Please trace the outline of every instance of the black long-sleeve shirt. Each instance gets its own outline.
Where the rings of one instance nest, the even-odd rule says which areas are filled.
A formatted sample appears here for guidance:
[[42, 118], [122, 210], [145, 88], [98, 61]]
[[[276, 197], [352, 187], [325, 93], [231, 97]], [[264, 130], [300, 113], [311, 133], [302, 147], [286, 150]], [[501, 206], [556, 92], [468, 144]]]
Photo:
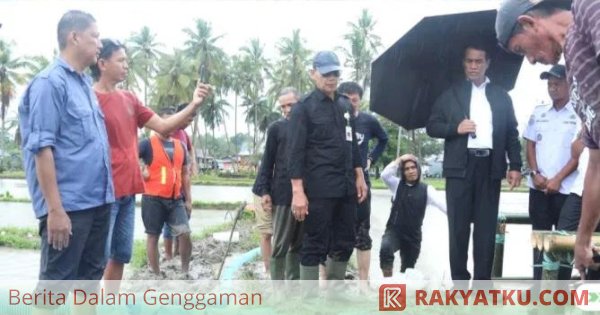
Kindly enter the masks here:
[[252, 190], [255, 195], [262, 196], [268, 193], [271, 197], [273, 205], [282, 205], [289, 206], [291, 203], [292, 193], [291, 182], [287, 170], [287, 159], [286, 148], [287, 129], [289, 125], [289, 121], [285, 119], [280, 119], [269, 126], [267, 133], [267, 138], [264, 153], [262, 159], [260, 168]]
[[[370, 158], [373, 165], [379, 159], [388, 142], [388, 136], [387, 134], [377, 119], [373, 116], [367, 113], [359, 112], [355, 119], [356, 131], [356, 135], [361, 158], [361, 165], [364, 170], [367, 166], [367, 159]], [[369, 153], [369, 143], [371, 139], [377, 139], [377, 144]], [[368, 172], [365, 172], [365, 179], [368, 180]]]
[[[352, 115], [351, 105], [347, 97], [336, 93], [333, 101], [319, 90], [315, 90], [305, 96], [292, 108], [288, 133], [288, 149], [289, 159], [288, 170], [291, 179], [302, 179], [307, 198], [335, 198], [356, 195], [355, 176], [354, 168], [361, 168], [360, 155], [356, 139], [354, 115]], [[347, 131], [346, 126], [352, 128]]]

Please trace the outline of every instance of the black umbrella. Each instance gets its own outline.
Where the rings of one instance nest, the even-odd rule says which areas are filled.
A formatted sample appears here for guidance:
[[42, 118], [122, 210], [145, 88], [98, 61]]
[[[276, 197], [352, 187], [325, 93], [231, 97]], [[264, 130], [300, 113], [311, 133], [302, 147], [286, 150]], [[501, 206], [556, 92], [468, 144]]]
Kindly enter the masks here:
[[427, 17], [422, 20], [372, 63], [372, 76], [370, 108], [375, 112], [408, 129], [420, 128], [425, 126], [436, 98], [454, 82], [465, 78], [462, 63], [464, 50], [467, 44], [475, 41], [488, 46], [493, 59], [487, 73], [491, 81], [509, 90], [513, 88], [522, 63], [523, 58], [506, 52], [497, 45], [495, 31], [496, 10], [483, 11]]

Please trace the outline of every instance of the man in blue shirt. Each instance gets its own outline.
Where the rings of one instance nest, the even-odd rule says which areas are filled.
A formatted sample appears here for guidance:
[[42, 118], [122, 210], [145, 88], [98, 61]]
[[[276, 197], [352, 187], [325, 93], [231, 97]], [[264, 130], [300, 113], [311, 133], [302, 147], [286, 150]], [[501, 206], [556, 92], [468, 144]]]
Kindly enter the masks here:
[[[371, 197], [370, 189], [371, 185], [368, 172], [371, 166], [376, 162], [383, 152], [388, 142], [388, 135], [375, 117], [367, 113], [360, 111], [360, 105], [363, 94], [363, 90], [361, 86], [354, 82], [343, 82], [338, 88], [338, 92], [348, 97], [352, 105], [355, 118], [355, 131], [359, 149], [361, 165], [363, 169], [365, 180], [369, 188], [366, 200], [358, 204], [357, 209], [357, 219], [355, 223], [355, 232], [356, 238], [355, 247], [357, 250], [357, 260], [358, 264], [359, 280], [368, 280], [372, 244], [372, 240], [369, 234], [370, 227]], [[377, 139], [377, 144], [369, 153], [369, 142], [373, 139]]]
[[95, 20], [90, 14], [79, 11], [69, 11], [63, 15], [58, 24], [57, 36], [60, 50], [60, 55], [55, 62], [34, 77], [25, 92], [19, 108], [19, 121], [22, 140], [22, 150], [27, 181], [36, 217], [40, 220], [40, 234], [42, 242], [39, 280], [98, 280], [102, 278], [105, 261], [105, 245], [109, 226], [110, 204], [115, 202], [108, 143], [104, 120], [91, 84], [91, 79], [83, 72], [88, 66], [95, 64], [101, 45]]

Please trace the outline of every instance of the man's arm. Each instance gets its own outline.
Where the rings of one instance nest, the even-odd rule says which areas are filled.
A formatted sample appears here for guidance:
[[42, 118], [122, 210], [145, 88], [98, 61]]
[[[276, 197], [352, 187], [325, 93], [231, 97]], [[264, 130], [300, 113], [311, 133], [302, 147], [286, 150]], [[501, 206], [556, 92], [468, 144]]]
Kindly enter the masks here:
[[194, 92], [192, 101], [181, 111], [165, 119], [155, 114], [146, 123], [144, 126], [161, 134], [169, 134], [179, 128], [186, 123], [186, 121], [195, 115], [195, 112], [200, 106], [206, 97], [210, 94], [211, 90], [210, 85], [202, 84], [198, 84]]
[[185, 155], [184, 162], [182, 169], [182, 184], [184, 196], [186, 210], [189, 216], [191, 216], [192, 206], [191, 182], [189, 167], [190, 164], [189, 157], [185, 149], [185, 146], [182, 145], [183, 151]]
[[535, 188], [539, 190], [546, 190], [547, 178], [540, 174], [539, 175], [536, 154], [536, 142], [532, 141], [533, 140], [526, 139], [526, 149], [527, 147], [526, 153], [529, 166], [531, 170], [537, 172], [534, 174], [532, 173], [531, 175]]
[[292, 186], [292, 210], [297, 221], [303, 221], [308, 213], [308, 201], [304, 191], [303, 181], [307, 134], [307, 117], [304, 109], [305, 103], [299, 101], [292, 109], [288, 126], [287, 156], [288, 162], [288, 170]]
[[277, 153], [277, 147], [278, 127], [276, 123], [274, 123], [268, 128], [267, 135], [267, 139], [259, 171], [256, 178], [253, 188], [253, 193], [261, 197], [262, 201], [261, 201], [264, 211], [271, 211], [272, 205], [272, 197], [270, 195]]
[[508, 108], [507, 119], [508, 119], [507, 123], [506, 140], [507, 155], [509, 160], [509, 170], [507, 178], [511, 190], [521, 185], [521, 169], [522, 165], [521, 152], [521, 147], [519, 139], [519, 135], [517, 127], [518, 123], [515, 116], [512, 101], [509, 95], [504, 91]]
[[371, 116], [373, 120], [372, 123], [373, 133], [377, 140], [377, 144], [370, 153], [368, 157], [368, 163], [367, 167], [370, 168], [371, 165], [377, 162], [377, 161], [382, 154], [388, 142], [388, 136], [381, 124], [375, 117]]
[[559, 192], [560, 187], [563, 180], [572, 173], [576, 170], [579, 162], [579, 157], [584, 148], [583, 140], [577, 139], [571, 144], [571, 157], [569, 160], [557, 174], [547, 182], [548, 193], [555, 193]]
[[429, 185], [428, 184], [427, 191], [427, 203], [428, 207], [430, 205], [435, 207], [445, 214], [447, 214], [447, 206], [445, 198], [442, 196], [440, 194], [435, 188]]
[[23, 149], [28, 151], [35, 155], [34, 159], [36, 176], [48, 211], [47, 218], [47, 241], [54, 249], [59, 250], [68, 247], [71, 233], [71, 222], [63, 206], [59, 190], [56, 173], [56, 167], [53, 152], [61, 121], [60, 116], [60, 110], [63, 100], [62, 92], [65, 88], [48, 79], [37, 79], [31, 86], [26, 96], [29, 100], [29, 119], [28, 124], [30, 133], [26, 141], [23, 145]]
[[362, 167], [360, 151], [358, 146], [358, 142], [356, 137], [355, 116], [351, 114], [352, 112], [350, 103], [348, 105], [349, 109], [347, 112], [350, 116], [350, 122], [352, 137], [352, 153], [353, 165], [355, 172], [355, 185], [357, 190], [357, 194], [358, 202], [361, 203], [367, 198], [368, 192], [368, 187], [366, 184], [364, 176], [364, 171]]
[[398, 170], [399, 166], [399, 159], [396, 159], [388, 164], [381, 173], [380, 176], [383, 181], [391, 192], [395, 193], [398, 187], [400, 180], [397, 175]]
[[600, 220], [600, 150], [596, 149], [589, 149], [589, 161], [584, 183], [583, 200], [581, 216], [577, 232], [575, 251], [575, 261], [574, 265], [580, 272], [583, 276], [586, 268], [593, 264], [592, 255], [592, 250], [591, 237]]
[[454, 123], [450, 123], [448, 115], [448, 108], [451, 104], [447, 101], [451, 92], [452, 91], [448, 90], [441, 95], [435, 102], [432, 109], [431, 114], [426, 127], [427, 134], [431, 137], [444, 139], [459, 136], [458, 129], [459, 124]]

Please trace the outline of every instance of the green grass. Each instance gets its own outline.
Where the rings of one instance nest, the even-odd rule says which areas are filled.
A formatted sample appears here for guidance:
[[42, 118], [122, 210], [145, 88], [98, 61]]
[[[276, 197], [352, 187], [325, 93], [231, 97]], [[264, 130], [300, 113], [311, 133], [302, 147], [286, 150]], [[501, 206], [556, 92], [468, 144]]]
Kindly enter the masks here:
[[6, 171], [4, 172], [0, 172], [0, 178], [5, 179], [25, 179], [25, 172], [23, 171]]
[[147, 265], [146, 245], [146, 241], [144, 240], [135, 240], [133, 245], [132, 256], [130, 263], [130, 266], [134, 268], [135, 269], [139, 269]]
[[30, 249], [37, 250], [41, 248], [40, 238], [38, 232], [35, 228], [26, 228], [6, 227], [4, 228], [0, 228], [0, 246], [13, 248], [20, 249]]

